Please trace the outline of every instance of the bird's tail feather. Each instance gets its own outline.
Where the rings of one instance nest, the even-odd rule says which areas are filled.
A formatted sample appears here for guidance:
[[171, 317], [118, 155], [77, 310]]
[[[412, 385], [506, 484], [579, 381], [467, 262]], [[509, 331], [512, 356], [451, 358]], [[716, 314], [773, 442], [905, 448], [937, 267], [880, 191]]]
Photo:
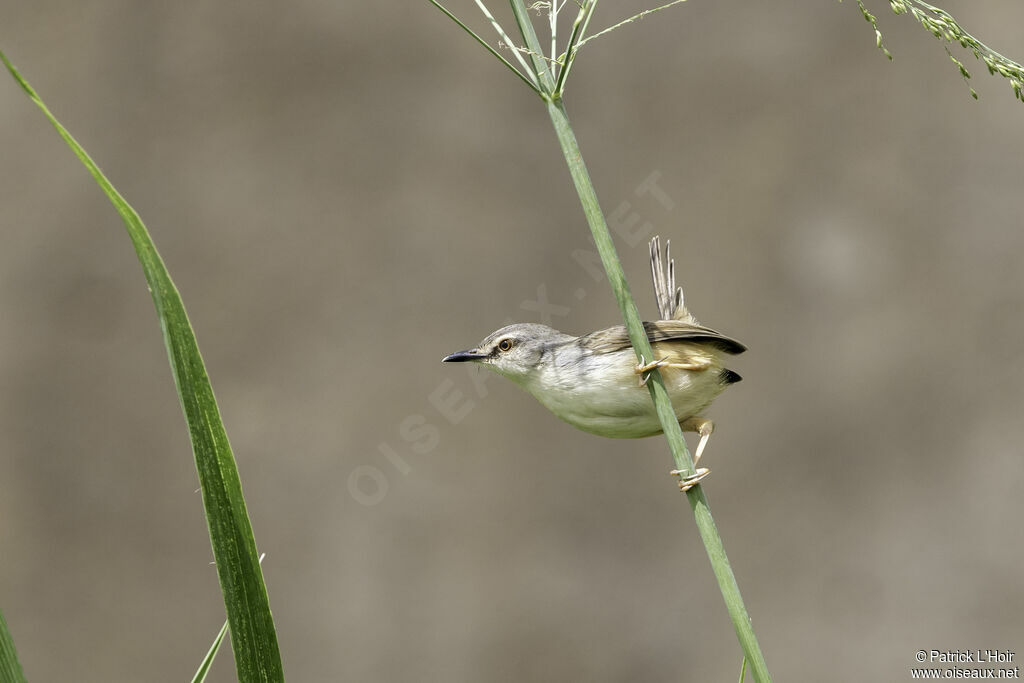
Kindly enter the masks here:
[[674, 263], [670, 253], [670, 240], [666, 240], [665, 258], [663, 260], [659, 236], [654, 236], [650, 242], [651, 269], [657, 306], [662, 320], [679, 320], [696, 323], [695, 319], [685, 307], [682, 287], [677, 287], [675, 281]]

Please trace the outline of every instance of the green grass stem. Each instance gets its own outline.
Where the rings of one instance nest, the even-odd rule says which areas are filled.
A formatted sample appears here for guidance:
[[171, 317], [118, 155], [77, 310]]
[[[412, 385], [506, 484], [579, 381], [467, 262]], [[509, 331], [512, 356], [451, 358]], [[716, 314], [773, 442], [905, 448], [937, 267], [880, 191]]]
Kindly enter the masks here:
[[[561, 99], [549, 101], [547, 107], [598, 251], [627, 328], [628, 333], [638, 358], [653, 359], [654, 355], [626, 279], [606, 222]], [[712, 516], [703, 488], [698, 484], [686, 492], [697, 525], [739, 641], [756, 682], [768, 683], [771, 679], [733, 572]], [[685, 476], [694, 474], [694, 466], [660, 372], [653, 371], [647, 384], [653, 400], [677, 470]]]
[[596, 8], [597, 0], [591, 0], [582, 4], [574, 22], [564, 55], [564, 62], [559, 72], [557, 82], [553, 92], [559, 97], [563, 96], [566, 81], [575, 59], [578, 48], [582, 44], [584, 35]]
[[[567, 115], [562, 97], [567, 75], [597, 1], [582, 2], [580, 15], [576, 19], [560, 71], [555, 75], [550, 69], [523, 0], [510, 0], [514, 17], [525, 42], [539, 90], [534, 89], [544, 101], [607, 276], [618, 304], [637, 358], [653, 359], [653, 353], [597, 197]], [[757, 683], [769, 683], [771, 679], [702, 487], [696, 484], [686, 494], [747, 663]], [[647, 384], [671, 451], [675, 467], [685, 477], [694, 474], [694, 465], [660, 373], [654, 369]], [[622, 23], [627, 23], [643, 15], [638, 15]]]
[[546, 60], [544, 53], [526, 8], [521, 1], [510, 0], [515, 20], [529, 52], [533, 67], [533, 72], [541, 86], [541, 93], [542, 97], [553, 92], [555, 80]]

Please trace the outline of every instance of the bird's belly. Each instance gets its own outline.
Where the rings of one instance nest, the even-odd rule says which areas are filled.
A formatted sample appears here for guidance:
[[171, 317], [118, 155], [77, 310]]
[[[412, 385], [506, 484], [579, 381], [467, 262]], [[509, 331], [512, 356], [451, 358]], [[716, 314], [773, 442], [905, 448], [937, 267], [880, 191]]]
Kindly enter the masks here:
[[[542, 392], [528, 386], [532, 394], [546, 407], [558, 417], [581, 430], [601, 436], [616, 438], [641, 438], [661, 433], [662, 429], [648, 388], [639, 384], [639, 376], [633, 373], [631, 364], [624, 372], [611, 374], [606, 371], [576, 375], [575, 381], [562, 383], [548, 379]], [[703, 411], [724, 388], [717, 370], [704, 370], [696, 372], [664, 368], [662, 375], [678, 420], [682, 421]]]

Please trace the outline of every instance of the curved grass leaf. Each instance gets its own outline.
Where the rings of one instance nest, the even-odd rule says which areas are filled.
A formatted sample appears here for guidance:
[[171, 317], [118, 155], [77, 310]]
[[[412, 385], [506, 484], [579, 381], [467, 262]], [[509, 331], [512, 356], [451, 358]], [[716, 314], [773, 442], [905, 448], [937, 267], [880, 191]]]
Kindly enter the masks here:
[[2, 613], [0, 611], [0, 680], [4, 683], [27, 683], [24, 675], [11, 637]]
[[192, 680], [192, 683], [203, 683], [207, 676], [218, 651], [229, 628], [229, 624], [225, 621], [222, 627], [212, 643], [211, 647], [198, 668]]
[[49, 120], [63, 139], [86, 167], [122, 217], [143, 269], [158, 315], [179, 397], [189, 430], [219, 579], [229, 621], [238, 677], [242, 683], [283, 681], [283, 671], [271, 612], [235, 462], [195, 337], [180, 297], [144, 225], [136, 212], [117, 191], [83, 149], [53, 115], [32, 88], [0, 51], [0, 58], [18, 83]]

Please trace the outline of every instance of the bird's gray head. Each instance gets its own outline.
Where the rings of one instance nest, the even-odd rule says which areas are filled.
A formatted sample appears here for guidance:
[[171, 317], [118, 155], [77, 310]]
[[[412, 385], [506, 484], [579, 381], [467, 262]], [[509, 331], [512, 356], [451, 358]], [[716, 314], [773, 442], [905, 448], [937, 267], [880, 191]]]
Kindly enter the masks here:
[[478, 362], [515, 381], [525, 381], [544, 360], [546, 354], [550, 348], [563, 343], [573, 338], [544, 325], [532, 323], [516, 323], [499, 329], [488, 336], [474, 348], [454, 353], [443, 358], [441, 362]]

